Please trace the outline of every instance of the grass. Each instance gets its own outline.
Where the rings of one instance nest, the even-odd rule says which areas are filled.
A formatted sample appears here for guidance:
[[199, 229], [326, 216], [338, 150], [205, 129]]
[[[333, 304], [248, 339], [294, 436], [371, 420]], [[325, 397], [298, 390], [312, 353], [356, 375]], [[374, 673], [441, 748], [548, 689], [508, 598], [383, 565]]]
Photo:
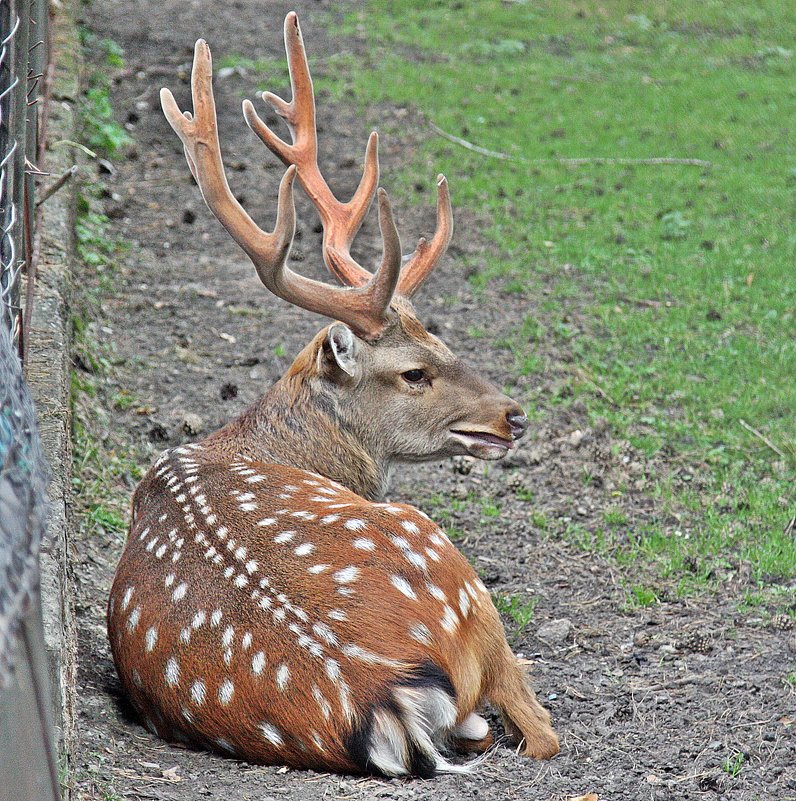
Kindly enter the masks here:
[[107, 69], [90, 69], [84, 81], [84, 90], [79, 107], [79, 116], [82, 141], [89, 149], [99, 155], [111, 158], [121, 149], [131, 144], [132, 140], [122, 126], [116, 121], [110, 97], [110, 72], [124, 68], [123, 53], [119, 45], [111, 39], [101, 39], [85, 28], [81, 28], [81, 43], [85, 51], [90, 52], [93, 58], [86, 63], [96, 64], [103, 61]]
[[[515, 160], [492, 159], [431, 135], [418, 150], [415, 162], [384, 178], [387, 189], [408, 199], [439, 170], [448, 175], [456, 207], [469, 206], [481, 216], [483, 234], [499, 246], [500, 256], [469, 264], [475, 291], [491, 286], [526, 296], [536, 304], [502, 345], [511, 350], [527, 406], [546, 409], [572, 400], [533, 389], [546, 367], [539, 355], [541, 343], [571, 354], [573, 367], [559, 365], [592, 420], [606, 418], [616, 438], [628, 440], [656, 469], [647, 489], [661, 512], [676, 511], [683, 523], [657, 523], [634, 530], [618, 511], [605, 514], [604, 547], [630, 559], [642, 556], [685, 588], [707, 583], [711, 573], [733, 561], [750, 562], [756, 581], [775, 584], [796, 575], [796, 540], [781, 533], [796, 506], [796, 386], [794, 201], [796, 170], [792, 119], [786, 113], [796, 99], [796, 7], [769, 0], [756, 4], [676, 1], [639, 11], [633, 3], [416, 2], [365, 3], [347, 17], [347, 32], [366, 31], [369, 57], [348, 72], [334, 93], [352, 92], [359, 102], [419, 105], [426, 118], [448, 133]], [[592, 161], [645, 159], [662, 156], [710, 161], [711, 167]], [[773, 448], [743, 425], [742, 420], [767, 437]], [[485, 337], [485, 331], [471, 326], [470, 336]], [[576, 165], [560, 159], [592, 159]]]
[[[122, 535], [126, 529], [130, 493], [143, 474], [124, 443], [115, 443], [107, 433], [112, 429], [109, 410], [126, 411], [138, 404], [130, 390], [118, 387], [115, 374], [119, 359], [112, 342], [102, 335], [98, 320], [102, 320], [101, 299], [113, 293], [118, 257], [129, 246], [110, 235], [111, 223], [101, 210], [102, 186], [85, 181], [78, 197], [75, 226], [77, 255], [83, 277], [71, 299], [73, 369], [71, 379], [73, 465], [72, 482], [79, 529], [84, 536]], [[123, 67], [121, 50], [111, 39], [100, 40], [88, 31], [82, 31], [83, 48], [102, 55], [100, 59], [86, 59], [86, 63], [97, 65], [84, 78], [88, 89], [83, 94], [78, 108], [86, 145], [111, 158], [127, 141], [126, 135], [114, 120], [109, 98], [110, 74]]]
[[513, 620], [517, 627], [514, 633], [517, 638], [534, 619], [535, 608], [539, 600], [535, 597], [527, 598], [521, 595], [511, 595], [493, 594], [492, 599], [497, 610], [502, 614]]
[[733, 754], [725, 758], [722, 762], [722, 769], [732, 778], [736, 778], [740, 773], [745, 762], [745, 755], [741, 752], [734, 752]]

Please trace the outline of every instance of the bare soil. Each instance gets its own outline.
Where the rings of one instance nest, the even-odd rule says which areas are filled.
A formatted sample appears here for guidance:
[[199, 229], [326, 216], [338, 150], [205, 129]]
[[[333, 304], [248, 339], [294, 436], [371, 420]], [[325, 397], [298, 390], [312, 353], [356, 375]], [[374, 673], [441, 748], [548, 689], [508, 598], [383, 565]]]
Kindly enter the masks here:
[[[620, 576], [614, 566], [533, 525], [532, 514], [541, 511], [560, 528], [570, 519], [596, 524], [605, 508], [619, 506], [636, 525], [661, 515], [643, 485], [648, 466], [627, 444], [614, 453], [609, 429], [590, 425], [582, 409], [552, 405], [536, 410], [540, 419], [519, 454], [491, 470], [450, 463], [407, 467], [396, 476], [391, 497], [417, 504], [434, 516], [440, 498], [470, 498], [452, 521], [468, 534], [458, 542], [494, 593], [538, 597], [533, 623], [520, 632], [512, 618], [504, 621], [515, 650], [533, 663], [534, 687], [551, 712], [562, 742], [561, 755], [544, 764], [519, 758], [506, 744], [498, 745], [474, 776], [405, 781], [327, 775], [259, 767], [166, 744], [145, 731], [121, 697], [105, 634], [105, 602], [122, 543], [120, 534], [75, 542], [79, 624], [79, 753], [72, 786], [78, 799], [312, 799], [316, 798], [561, 799], [590, 792], [615, 801], [650, 799], [796, 799], [796, 696], [783, 678], [796, 662], [792, 632], [775, 630], [751, 614], [740, 614], [734, 601], [747, 579], [741, 569], [726, 596], [671, 600], [646, 608], [629, 608], [622, 582], [628, 576], [645, 575], [645, 565], [631, 566]], [[244, 409], [276, 379], [323, 322], [266, 294], [246, 259], [207, 211], [190, 177], [179, 143], [159, 111], [158, 88], [169, 85], [184, 108], [193, 41], [204, 36], [216, 54], [282, 57], [281, 24], [287, 10], [298, 10], [316, 73], [324, 71], [323, 56], [360, 45], [336, 38], [334, 21], [340, 5], [327, 2], [198, 2], [107, 0], [85, 10], [85, 22], [97, 35], [114, 39], [125, 49], [125, 68], [115, 83], [114, 106], [135, 141], [111, 174], [97, 176], [107, 188], [104, 210], [114, 222], [113, 234], [130, 243], [97, 329], [119, 357], [113, 378], [85, 415], [109, 449], [115, 448], [147, 466], [161, 449], [214, 429]], [[487, 253], [475, 213], [458, 210], [455, 244], [417, 301], [421, 317], [490, 378], [503, 384], [512, 367], [510, 354], [494, 347], [534, 304], [534, 300], [493, 290], [474, 300], [456, 258]], [[255, 218], [270, 228], [281, 168], [243, 124], [239, 101], [263, 86], [263, 77], [235, 70], [215, 82], [225, 158], [233, 188]], [[319, 118], [324, 169], [339, 196], [348, 197], [358, 183], [367, 122], [354, 108], [320, 98]], [[383, 184], [389, 187], [391, 171], [409, 161], [426, 128], [416, 109], [381, 107], [365, 111], [368, 121], [392, 132], [382, 146]], [[303, 202], [292, 267], [323, 279], [317, 218]], [[432, 164], [421, 181], [424, 204], [397, 204], [406, 251], [415, 237], [433, 230]], [[559, 391], [568, 355], [543, 345], [550, 374], [532, 379]], [[374, 220], [369, 220], [356, 246], [363, 263], [375, 263], [381, 248]], [[137, 399], [130, 410], [115, 409], [111, 399], [122, 388]], [[486, 515], [479, 498], [499, 499], [500, 516]], [[469, 325], [489, 331], [487, 339], [468, 338]], [[612, 491], [620, 484], [638, 488], [616, 498]], [[96, 280], [89, 271], [76, 281]], [[584, 484], [585, 470], [596, 479]]]

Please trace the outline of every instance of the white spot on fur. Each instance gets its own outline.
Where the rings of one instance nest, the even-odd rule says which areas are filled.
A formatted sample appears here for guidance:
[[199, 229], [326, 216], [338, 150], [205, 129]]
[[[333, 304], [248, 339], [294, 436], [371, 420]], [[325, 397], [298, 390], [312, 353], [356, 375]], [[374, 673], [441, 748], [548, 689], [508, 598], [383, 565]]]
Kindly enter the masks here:
[[340, 519], [340, 516], [336, 514], [331, 514], [323, 517], [320, 521], [322, 524], [327, 525], [336, 522]]
[[222, 636], [222, 646], [226, 648], [230, 648], [234, 640], [234, 626], [228, 625], [225, 629]]
[[137, 627], [141, 614], [141, 606], [136, 606], [130, 615], [127, 624], [127, 628], [129, 632], [133, 632]]
[[284, 544], [291, 541], [295, 535], [295, 531], [283, 531], [274, 538], [274, 542], [278, 544]]
[[346, 584], [354, 582], [359, 578], [360, 569], [355, 566], [348, 566], [335, 572], [333, 575], [333, 580], [340, 584]]
[[314, 551], [315, 547], [312, 543], [303, 543], [295, 548], [294, 551], [295, 555], [300, 556], [305, 556], [310, 554]]
[[201, 680], [196, 680], [191, 687], [191, 697], [195, 704], [202, 705], [204, 702], [206, 694], [206, 688], [205, 683]]
[[249, 649], [252, 643], [252, 633], [247, 631], [243, 636], [241, 643], [241, 646], [244, 651]]
[[327, 675], [332, 682], [337, 682], [340, 678], [340, 664], [335, 660], [329, 658], [325, 660], [325, 668]]
[[250, 575], [257, 571], [258, 567], [258, 562], [254, 560], [250, 560], [246, 563], [245, 568]]
[[166, 588], [169, 588], [173, 583], [175, 579], [175, 575], [173, 574], [168, 574], [165, 579], [164, 584]]
[[331, 566], [328, 564], [315, 564], [307, 569], [309, 573], [314, 574], [318, 574], [328, 569]]
[[261, 650], [253, 656], [252, 661], [252, 673], [255, 675], [261, 675], [264, 669], [266, 661], [265, 655]]
[[432, 641], [432, 634], [428, 627], [422, 623], [416, 623], [409, 627], [409, 635], [418, 642], [424, 645], [430, 645]]
[[192, 632], [192, 628], [186, 627], [181, 630], [180, 635], [180, 639], [182, 643], [186, 644], [190, 643]]
[[458, 617], [453, 609], [446, 604], [444, 607], [444, 615], [440, 622], [443, 629], [450, 633], [454, 633], [459, 623]]
[[161, 559], [165, 553], [167, 549], [167, 544], [163, 544], [156, 550], [155, 554], [156, 558]]
[[192, 620], [191, 625], [194, 629], [200, 628], [206, 621], [206, 613], [202, 610], [198, 610], [195, 614]]
[[211, 626], [215, 627], [218, 626], [223, 616], [223, 612], [219, 609], [216, 609], [211, 616]]
[[356, 549], [366, 551], [372, 551], [376, 549], [376, 545], [372, 540], [368, 538], [363, 537], [352, 540], [352, 546]]
[[273, 745], [279, 747], [283, 745], [283, 739], [277, 727], [269, 723], [264, 722], [259, 724], [259, 727], [265, 739]]
[[277, 520], [274, 518], [265, 518], [258, 521], [257, 525], [260, 527], [267, 527], [276, 524]]
[[431, 595], [437, 600], [443, 603], [447, 602], [447, 597], [443, 590], [436, 585], [430, 583], [426, 583], [426, 588]]
[[461, 588], [459, 591], [459, 607], [462, 617], [466, 619], [468, 617], [471, 605], [470, 597], [468, 595], [465, 589]]
[[413, 550], [409, 550], [404, 553], [405, 557], [410, 564], [422, 570], [427, 570], [427, 562], [424, 556]]
[[335, 646], [339, 643], [337, 637], [329, 626], [321, 622], [319, 622], [313, 625], [313, 631], [319, 639], [323, 640], [330, 645]]
[[235, 579], [235, 586], [241, 588], [245, 587], [248, 583], [248, 578], [243, 574], [239, 574]]
[[328, 612], [327, 616], [331, 619], [342, 622], [348, 620], [346, 612], [340, 609], [333, 609]]
[[409, 520], [404, 520], [400, 522], [404, 530], [412, 534], [418, 534], [419, 530], [418, 526], [413, 522]]
[[360, 531], [366, 528], [367, 524], [363, 520], [354, 518], [347, 520], [344, 524], [345, 528], [351, 531]]
[[413, 600], [417, 600], [417, 595], [408, 581], [404, 578], [394, 574], [390, 579], [392, 585], [404, 595]]
[[147, 652], [152, 652], [157, 642], [158, 636], [158, 630], [154, 627], [150, 627], [147, 631], [145, 637], [146, 648]]
[[317, 684], [313, 684], [312, 691], [313, 697], [318, 704], [325, 719], [329, 720], [331, 712], [331, 707], [328, 701], [321, 691]]
[[134, 587], [128, 587], [124, 594], [122, 599], [121, 606], [122, 611], [126, 611], [131, 599], [135, 589]]
[[185, 596], [187, 592], [187, 585], [185, 582], [181, 582], [175, 589], [172, 594], [172, 600], [176, 603], [182, 600]]
[[175, 686], [179, 683], [180, 671], [179, 665], [177, 661], [174, 657], [170, 657], [166, 663], [165, 672], [165, 681], [168, 686]]
[[233, 682], [229, 679], [225, 679], [218, 688], [218, 699], [221, 704], [225, 706], [231, 702], [235, 690]]
[[288, 665], [283, 663], [277, 668], [275, 676], [275, 681], [278, 689], [283, 693], [290, 679], [290, 671]]

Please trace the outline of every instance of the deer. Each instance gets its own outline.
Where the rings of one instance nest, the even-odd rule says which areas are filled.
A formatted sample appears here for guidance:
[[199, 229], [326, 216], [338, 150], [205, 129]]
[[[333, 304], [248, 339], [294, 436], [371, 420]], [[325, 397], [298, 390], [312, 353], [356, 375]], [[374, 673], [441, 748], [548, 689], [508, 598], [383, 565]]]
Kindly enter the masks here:
[[[122, 687], [148, 729], [162, 738], [252, 762], [343, 773], [425, 777], [471, 769], [477, 760], [452, 762], [454, 753], [483, 754], [495, 740], [480, 707], [491, 702], [524, 756], [546, 760], [560, 750], [548, 711], [540, 704], [507, 642], [500, 618], [483, 581], [438, 525], [414, 506], [384, 500], [392, 466], [466, 454], [487, 460], [503, 458], [526, 432], [528, 421], [521, 407], [461, 361], [419, 322], [410, 300], [443, 255], [452, 236], [452, 211], [446, 178], [437, 179], [437, 229], [429, 242], [422, 239], [405, 264], [388, 196], [380, 184], [376, 132], [369, 137], [360, 184], [349, 202], [338, 201], [319, 169], [314, 92], [297, 15], [289, 13], [283, 26], [293, 100], [262, 94], [288, 125], [292, 142], [284, 141], [264, 123], [249, 100], [243, 102], [244, 121], [287, 168], [280, 183], [274, 232], [263, 231], [236, 200], [227, 182], [219, 143], [209, 47], [201, 38], [195, 45], [191, 82], [193, 112], [181, 112], [170, 90], [160, 90], [163, 113], [182, 142], [188, 166], [209, 209], [248, 256], [264, 286], [277, 298], [330, 319], [265, 395], [238, 418], [196, 443], [180, 445], [162, 453], [133, 493], [130, 531], [113, 582], [107, 610], [109, 643]], [[296, 178], [315, 206], [323, 224], [322, 256], [326, 267], [344, 286], [336, 287], [297, 274], [286, 264], [297, 224], [292, 189]], [[349, 249], [375, 195], [383, 245], [381, 262], [373, 274], [354, 260]]]

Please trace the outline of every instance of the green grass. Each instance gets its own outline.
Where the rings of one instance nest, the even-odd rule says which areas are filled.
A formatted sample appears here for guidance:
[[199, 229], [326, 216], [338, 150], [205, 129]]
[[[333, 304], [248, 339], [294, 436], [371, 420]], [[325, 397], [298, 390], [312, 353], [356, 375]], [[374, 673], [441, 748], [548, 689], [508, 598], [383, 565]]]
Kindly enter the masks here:
[[[129, 443], [116, 442], [110, 414], [131, 410], [138, 403], [132, 392], [118, 385], [116, 371], [120, 358], [113, 344], [101, 331], [102, 299], [114, 294], [118, 256], [130, 246], [111, 235], [112, 224], [102, 210], [103, 186], [87, 181], [82, 186], [77, 201], [75, 226], [77, 258], [82, 279], [76, 286], [71, 298], [72, 346], [73, 367], [71, 381], [73, 466], [72, 483], [77, 522], [81, 535], [102, 537], [104, 543], [113, 535], [121, 535], [126, 531], [131, 490], [144, 474], [134, 459]], [[126, 132], [116, 123], [110, 101], [111, 75], [124, 66], [121, 48], [110, 39], [99, 39], [85, 28], [80, 34], [89, 70], [84, 77], [85, 88], [78, 106], [85, 144], [110, 159], [128, 140]]]
[[[796, 542], [781, 533], [796, 505], [796, 339], [793, 335], [796, 304], [796, 153], [792, 110], [796, 101], [796, 6], [768, 0], [757, 4], [673, 1], [641, 12], [631, 2], [412, 2], [367, 2], [346, 19], [349, 33], [365, 31], [370, 55], [332, 88], [335, 97], [352, 93], [359, 102], [418, 105], [427, 119], [451, 134], [516, 160], [489, 158], [432, 135], [419, 148], [414, 162], [382, 179], [392, 193], [429, 204], [437, 170], [449, 176], [455, 207], [477, 211], [484, 235], [499, 246], [500, 257], [486, 259], [470, 279], [476, 291], [490, 285], [527, 296], [536, 306], [499, 345], [509, 348], [526, 387], [552, 366], [543, 363], [541, 343], [571, 354], [572, 362], [552, 367], [564, 373], [592, 419], [607, 418], [615, 437], [627, 440], [658, 467], [647, 488], [659, 509], [684, 515], [684, 526], [658, 524], [626, 533], [620, 512], [606, 514], [605, 548], [635, 558], [646, 556], [665, 574], [691, 587], [732, 561], [749, 561], [755, 578], [764, 583], [796, 575]], [[564, 164], [561, 159], [648, 159], [656, 156], [705, 160], [713, 166], [616, 163]], [[533, 409], [573, 401], [530, 389], [523, 401]], [[764, 434], [774, 449], [748, 430], [742, 420]], [[485, 332], [471, 325], [470, 336], [483, 337]], [[415, 192], [415, 183], [428, 187], [427, 195]], [[698, 472], [698, 489], [687, 483]]]
[[732, 778], [736, 778], [740, 773], [745, 762], [745, 755], [741, 752], [734, 752], [733, 754], [725, 758], [722, 762], [722, 769]]
[[116, 121], [110, 95], [111, 87], [109, 73], [123, 68], [124, 64], [122, 48], [112, 39], [101, 39], [86, 29], [81, 27], [81, 43], [85, 51], [91, 55], [88, 63], [97, 65], [101, 60], [107, 69], [90, 68], [84, 82], [84, 91], [78, 107], [82, 142], [92, 151], [99, 155], [111, 158], [121, 149], [131, 144], [132, 140], [122, 126]]
[[535, 608], [539, 599], [535, 597], [527, 598], [521, 595], [509, 595], [493, 594], [492, 598], [496, 608], [499, 612], [513, 620], [517, 627], [515, 634], [517, 638], [522, 632], [534, 619]]

